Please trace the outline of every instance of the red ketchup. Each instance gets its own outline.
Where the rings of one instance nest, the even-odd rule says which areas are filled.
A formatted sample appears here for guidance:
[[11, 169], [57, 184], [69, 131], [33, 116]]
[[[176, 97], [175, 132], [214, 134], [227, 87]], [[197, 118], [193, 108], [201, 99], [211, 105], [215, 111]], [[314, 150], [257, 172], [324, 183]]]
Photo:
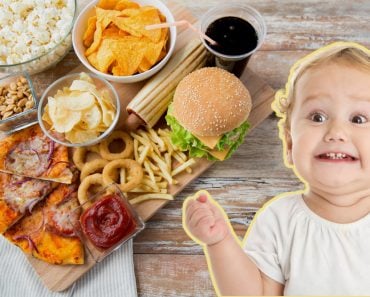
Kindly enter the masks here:
[[120, 196], [113, 194], [103, 197], [84, 212], [81, 217], [81, 223], [83, 231], [85, 234], [95, 246], [106, 249], [112, 247], [127, 235], [131, 234], [136, 227], [136, 223], [134, 219], [127, 209]]

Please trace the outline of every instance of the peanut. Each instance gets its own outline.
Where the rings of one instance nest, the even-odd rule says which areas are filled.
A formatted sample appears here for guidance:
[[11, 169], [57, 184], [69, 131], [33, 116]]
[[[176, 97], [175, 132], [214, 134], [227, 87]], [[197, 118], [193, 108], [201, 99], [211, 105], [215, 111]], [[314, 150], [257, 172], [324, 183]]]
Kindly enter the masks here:
[[32, 108], [34, 105], [34, 101], [33, 100], [31, 101], [30, 99], [28, 102], [27, 100], [26, 107], [28, 108]]
[[26, 78], [22, 76], [16, 80], [12, 82], [7, 85], [0, 85], [0, 120], [6, 119], [13, 115], [23, 112], [30, 109], [34, 107], [34, 99], [31, 92], [30, 87]]
[[12, 114], [13, 116], [13, 111], [8, 111], [6, 112], [5, 112], [2, 119], [4, 120], [5, 119], [11, 116]]
[[13, 91], [17, 89], [17, 84], [15, 83], [11, 83], [9, 87], [11, 91]]

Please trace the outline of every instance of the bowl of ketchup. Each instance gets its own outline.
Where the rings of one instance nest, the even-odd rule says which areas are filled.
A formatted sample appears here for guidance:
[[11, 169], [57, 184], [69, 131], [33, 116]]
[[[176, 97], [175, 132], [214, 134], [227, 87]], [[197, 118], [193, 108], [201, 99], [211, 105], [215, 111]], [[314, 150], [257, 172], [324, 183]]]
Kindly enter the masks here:
[[120, 247], [123, 243], [132, 238], [142, 230], [144, 229], [144, 223], [122, 193], [118, 188], [113, 193], [104, 191], [97, 193], [87, 202], [80, 206], [82, 210], [79, 222], [79, 232], [92, 256], [98, 262], [112, 251]]

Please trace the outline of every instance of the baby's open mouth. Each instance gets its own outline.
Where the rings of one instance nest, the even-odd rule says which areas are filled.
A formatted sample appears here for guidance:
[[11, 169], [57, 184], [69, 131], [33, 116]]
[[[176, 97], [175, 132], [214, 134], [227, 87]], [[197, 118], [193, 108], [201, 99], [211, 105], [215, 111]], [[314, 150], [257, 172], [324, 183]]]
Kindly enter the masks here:
[[348, 154], [344, 153], [339, 153], [329, 152], [331, 153], [327, 153], [321, 154], [317, 156], [319, 159], [336, 160], [354, 161], [358, 159]]

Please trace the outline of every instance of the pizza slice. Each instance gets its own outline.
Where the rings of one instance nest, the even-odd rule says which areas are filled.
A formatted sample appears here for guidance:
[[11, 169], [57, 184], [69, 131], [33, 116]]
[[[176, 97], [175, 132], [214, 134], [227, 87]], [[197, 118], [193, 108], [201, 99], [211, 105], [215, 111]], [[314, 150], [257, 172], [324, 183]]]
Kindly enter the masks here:
[[74, 231], [73, 227], [79, 221], [79, 213], [71, 210], [76, 209], [79, 205], [77, 197], [77, 188], [76, 184], [67, 185], [61, 184], [41, 203], [36, 206], [30, 215], [24, 217], [17, 223], [7, 230], [4, 235], [7, 239], [15, 244], [25, 252], [43, 261], [53, 264], [84, 264], [84, 252], [83, 243]]
[[7, 173], [20, 175], [35, 178], [70, 184], [72, 180], [72, 173], [70, 169], [68, 154], [68, 148], [57, 143], [47, 137], [42, 131], [39, 125], [37, 124], [20, 131], [0, 140], [0, 171]]
[[50, 181], [34, 179], [27, 177], [17, 175], [13, 175], [0, 172], [0, 234], [4, 233], [7, 229], [22, 217], [28, 212], [31, 212], [33, 207], [47, 196], [58, 184]]

